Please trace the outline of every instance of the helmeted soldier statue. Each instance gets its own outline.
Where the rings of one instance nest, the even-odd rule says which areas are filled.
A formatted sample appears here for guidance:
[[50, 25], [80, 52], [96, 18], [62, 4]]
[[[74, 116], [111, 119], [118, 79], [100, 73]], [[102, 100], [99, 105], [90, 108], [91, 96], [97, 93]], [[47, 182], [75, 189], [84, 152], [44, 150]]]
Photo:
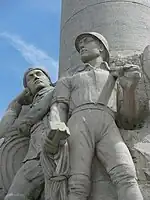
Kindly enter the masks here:
[[82, 62], [84, 63], [84, 67], [72, 76], [62, 77], [56, 84], [53, 102], [51, 109], [52, 121], [60, 123], [66, 123], [66, 129], [69, 128], [71, 134], [68, 140], [69, 144], [70, 166], [71, 169], [68, 181], [69, 196], [68, 197], [69, 200], [87, 200], [90, 193], [91, 185], [91, 165], [93, 156], [96, 155], [99, 161], [101, 161], [110, 177], [116, 188], [119, 200], [143, 200], [136, 178], [136, 173], [133, 161], [129, 151], [121, 136], [118, 128], [115, 122], [114, 114], [110, 108], [109, 104], [116, 80], [118, 79], [120, 85], [122, 86], [123, 90], [127, 90], [131, 88], [131, 86], [134, 91], [141, 75], [139, 66], [129, 64], [119, 67], [111, 69], [108, 65], [109, 59], [109, 49], [107, 41], [101, 34], [93, 32], [88, 32], [79, 35], [76, 39], [75, 46], [81, 57]]

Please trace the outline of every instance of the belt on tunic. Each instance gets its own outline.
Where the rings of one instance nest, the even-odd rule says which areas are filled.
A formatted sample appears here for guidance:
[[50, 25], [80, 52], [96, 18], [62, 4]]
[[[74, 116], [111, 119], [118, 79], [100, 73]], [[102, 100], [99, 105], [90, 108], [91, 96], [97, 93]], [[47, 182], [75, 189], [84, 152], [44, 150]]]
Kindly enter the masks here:
[[98, 110], [105, 111], [110, 114], [114, 119], [115, 117], [115, 112], [113, 112], [110, 108], [103, 104], [97, 103], [98, 104], [91, 103], [88, 103], [81, 105], [77, 107], [72, 111], [70, 116], [71, 116], [76, 113], [80, 111], [91, 109], [94, 110]]

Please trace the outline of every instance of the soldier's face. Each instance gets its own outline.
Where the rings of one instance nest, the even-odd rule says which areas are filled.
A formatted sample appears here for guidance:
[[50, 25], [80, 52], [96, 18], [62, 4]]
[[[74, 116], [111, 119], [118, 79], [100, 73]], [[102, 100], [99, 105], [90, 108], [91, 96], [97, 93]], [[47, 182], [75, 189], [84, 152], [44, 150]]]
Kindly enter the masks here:
[[80, 40], [78, 45], [80, 50], [80, 53], [79, 51], [81, 58], [82, 62], [84, 62], [85, 63], [95, 59], [101, 55], [100, 50], [100, 42], [92, 37], [90, 36], [86, 36], [84, 37]]
[[34, 69], [36, 70], [33, 70], [27, 74], [26, 78], [27, 86], [33, 95], [34, 94], [35, 94], [40, 90], [45, 87], [48, 87], [50, 84], [50, 82], [48, 78], [42, 71], [37, 69], [38, 70]]

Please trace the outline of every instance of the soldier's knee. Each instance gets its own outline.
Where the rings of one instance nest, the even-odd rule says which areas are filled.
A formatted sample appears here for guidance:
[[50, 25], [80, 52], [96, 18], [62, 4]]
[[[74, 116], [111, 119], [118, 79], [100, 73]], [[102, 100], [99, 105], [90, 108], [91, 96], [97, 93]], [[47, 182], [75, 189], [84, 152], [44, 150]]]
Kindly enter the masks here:
[[90, 192], [91, 185], [90, 178], [88, 176], [80, 174], [75, 174], [77, 175], [72, 175], [69, 179], [68, 183], [69, 193], [72, 194], [74, 193], [74, 195], [88, 197]]
[[119, 165], [115, 167], [109, 171], [109, 174], [113, 183], [116, 185], [123, 185], [129, 183], [129, 184], [133, 184], [135, 183], [137, 178], [136, 175], [136, 171], [134, 165]]
[[11, 194], [7, 194], [4, 199], [5, 200], [27, 200], [27, 198], [22, 194], [17, 194], [9, 193]]

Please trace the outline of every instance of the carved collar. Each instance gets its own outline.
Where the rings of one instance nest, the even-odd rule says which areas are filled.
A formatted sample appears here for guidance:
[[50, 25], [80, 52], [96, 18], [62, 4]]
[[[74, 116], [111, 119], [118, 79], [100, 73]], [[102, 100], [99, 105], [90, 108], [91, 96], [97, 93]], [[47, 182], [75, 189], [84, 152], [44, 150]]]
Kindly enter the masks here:
[[42, 97], [46, 95], [46, 94], [54, 89], [54, 87], [50, 86], [51, 87], [46, 87], [42, 89], [34, 96], [33, 100], [32, 105], [37, 102], [41, 99], [44, 98]]
[[80, 67], [80, 65], [77, 71], [78, 72], [84, 71], [97, 70], [101, 70], [99, 69], [104, 70], [105, 70], [109, 71], [110, 69], [107, 62], [103, 61], [100, 65], [99, 67], [94, 67], [88, 63], [86, 63]]

